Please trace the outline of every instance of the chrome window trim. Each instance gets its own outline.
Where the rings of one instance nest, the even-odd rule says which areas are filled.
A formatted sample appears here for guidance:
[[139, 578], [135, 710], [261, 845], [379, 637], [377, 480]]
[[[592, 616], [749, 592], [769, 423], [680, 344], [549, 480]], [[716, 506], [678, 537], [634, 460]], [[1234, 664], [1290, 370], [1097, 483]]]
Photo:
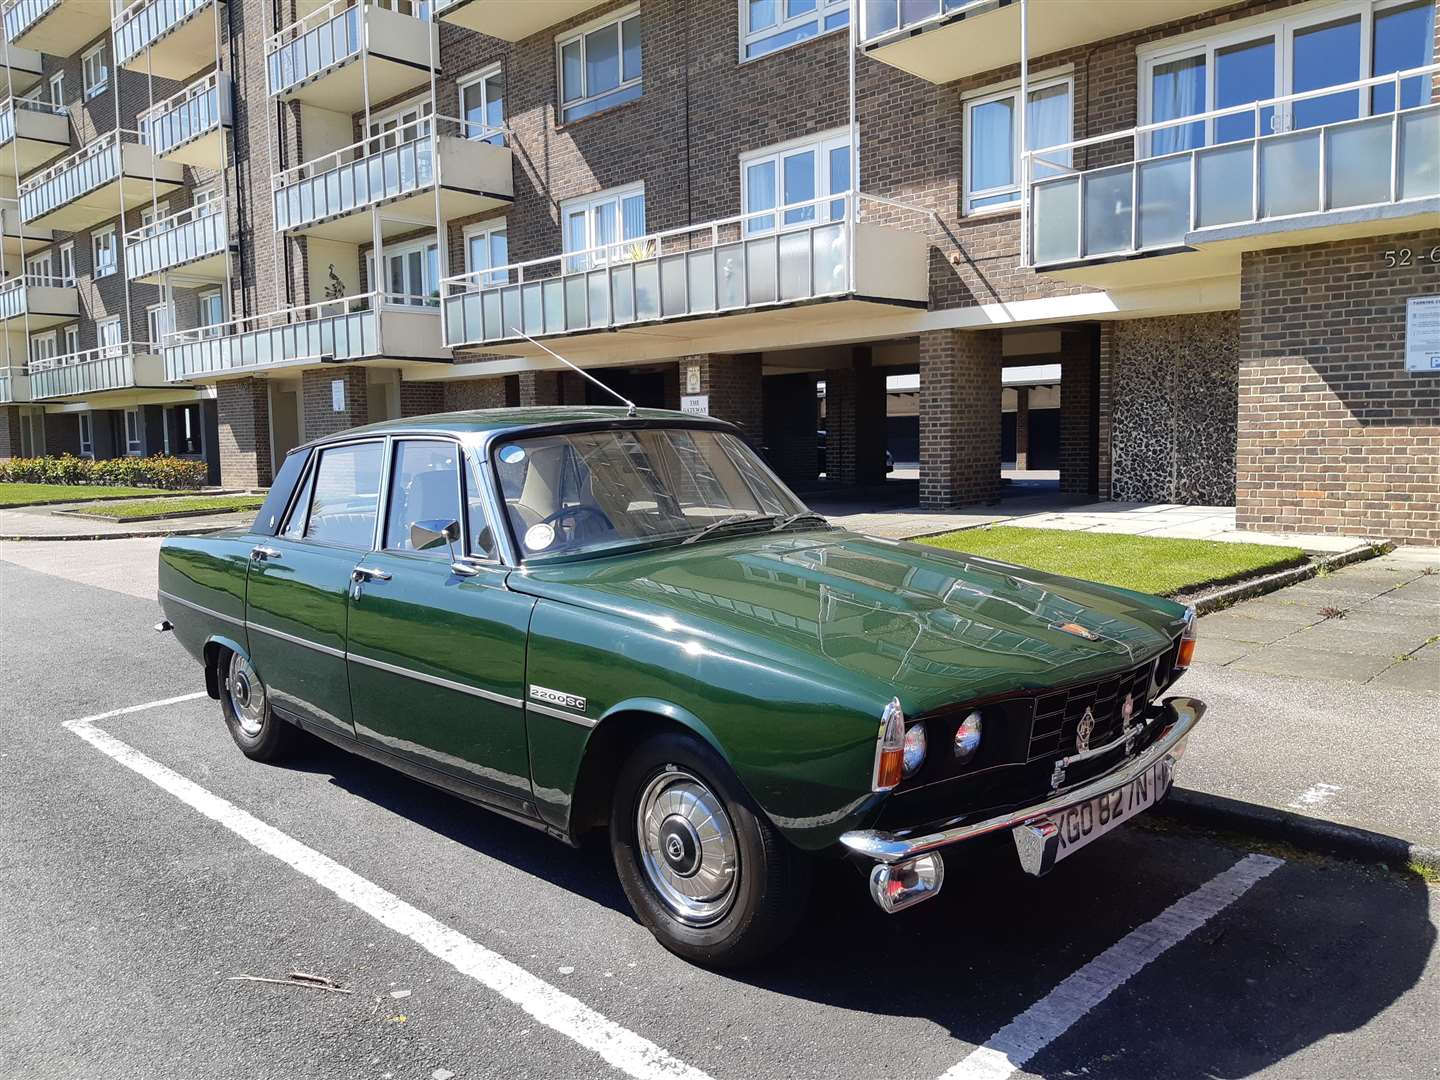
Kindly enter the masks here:
[[533, 711], [548, 716], [567, 721], [586, 728], [592, 728], [596, 726], [598, 720], [539, 704], [527, 700], [523, 704], [526, 711]]
[[243, 628], [247, 625], [244, 619], [211, 609], [161, 589], [157, 589], [158, 596], [164, 599], [169, 600], [198, 612]]
[[344, 650], [321, 644], [269, 627], [248, 620], [245, 624], [248, 630], [259, 632], [272, 637], [316, 651], [328, 656], [344, 659], [347, 654]]
[[346, 656], [348, 660], [383, 671], [516, 708], [523, 706], [522, 700], [452, 680], [403, 667], [347, 651]]

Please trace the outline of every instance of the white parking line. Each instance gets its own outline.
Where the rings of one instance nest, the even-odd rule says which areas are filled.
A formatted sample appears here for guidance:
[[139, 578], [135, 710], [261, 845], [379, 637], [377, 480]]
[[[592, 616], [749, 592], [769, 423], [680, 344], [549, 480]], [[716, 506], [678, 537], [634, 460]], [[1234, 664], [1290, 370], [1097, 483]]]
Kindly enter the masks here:
[[1047, 996], [1036, 1003], [943, 1075], [941, 1080], [1005, 1080], [1133, 976], [1239, 898], [1255, 884], [1283, 864], [1283, 860], [1254, 853], [1242, 859], [1135, 930], [1057, 985]]
[[520, 1007], [537, 1020], [603, 1058], [606, 1062], [637, 1080], [709, 1080], [708, 1076], [488, 949], [343, 866], [161, 764], [95, 725], [104, 719], [204, 697], [198, 693], [116, 710], [67, 722], [63, 725], [109, 756], [270, 855], [287, 864], [342, 899]]
[[1343, 789], [1339, 786], [1326, 783], [1316, 783], [1309, 788], [1296, 799], [1289, 804], [1290, 808], [1299, 809], [1307, 809], [1320, 806], [1330, 801]]

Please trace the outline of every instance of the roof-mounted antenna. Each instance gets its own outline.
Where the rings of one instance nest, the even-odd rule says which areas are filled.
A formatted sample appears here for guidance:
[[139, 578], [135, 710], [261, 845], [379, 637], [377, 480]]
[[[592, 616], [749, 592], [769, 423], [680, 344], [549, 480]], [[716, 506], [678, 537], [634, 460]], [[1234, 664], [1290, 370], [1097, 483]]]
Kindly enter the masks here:
[[512, 327], [512, 331], [558, 360], [574, 371], [601, 388], [625, 405], [628, 411], [627, 415], [632, 418], [636, 416], [636, 405], [613, 389], [553, 350], [516, 327]]

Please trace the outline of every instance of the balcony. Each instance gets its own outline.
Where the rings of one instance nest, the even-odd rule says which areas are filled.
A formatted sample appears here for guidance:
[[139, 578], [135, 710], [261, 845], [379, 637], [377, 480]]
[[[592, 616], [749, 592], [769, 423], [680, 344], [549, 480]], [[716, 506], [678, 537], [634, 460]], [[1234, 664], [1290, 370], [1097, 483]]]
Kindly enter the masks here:
[[231, 321], [222, 325], [187, 329], [168, 334], [164, 344], [165, 376], [172, 382], [211, 378], [237, 377], [280, 368], [320, 367], [324, 364], [386, 358], [427, 362], [450, 362], [442, 344], [438, 312], [425, 297], [400, 298], [366, 294]]
[[372, 4], [356, 4], [351, 0], [334, 0], [268, 38], [266, 45], [267, 82], [271, 96], [350, 114], [367, 104], [375, 105], [429, 84], [433, 65], [439, 64], [438, 28], [433, 23]]
[[605, 0], [551, 0], [541, 3], [530, 0], [436, 0], [436, 17], [442, 21], [473, 30], [508, 41], [515, 42], [601, 6]]
[[[1019, 63], [1020, 45], [1020, 4], [1012, 0], [870, 0], [861, 6], [864, 14], [860, 29], [865, 55], [938, 85]], [[1230, 5], [1234, 0], [1083, 0], [1030, 0], [1028, 26], [1029, 56], [1037, 57]]]
[[874, 316], [902, 307], [928, 307], [928, 242], [924, 234], [856, 220], [853, 282], [847, 251], [853, 195], [846, 193], [781, 208], [786, 227], [776, 233], [774, 209], [581, 251], [444, 279], [441, 291], [447, 345], [511, 355], [528, 355], [525, 339], [621, 330], [633, 337], [677, 335], [656, 327], [679, 320], [719, 320], [708, 332], [693, 324], [686, 332], [692, 336], [739, 328], [766, 334], [807, 321]]
[[0, 105], [0, 174], [13, 182], [70, 149], [69, 119], [65, 108], [40, 101], [13, 98]]
[[22, 219], [29, 224], [76, 232], [120, 215], [123, 208], [133, 208], [151, 199], [152, 191], [162, 194], [175, 189], [182, 182], [182, 167], [176, 163], [156, 160], [148, 147], [136, 142], [134, 133], [112, 130], [44, 171], [26, 178], [20, 185], [19, 197]]
[[114, 44], [117, 61], [124, 68], [174, 80], [186, 79], [215, 62], [218, 43], [216, 19], [220, 0], [134, 0], [114, 18]]
[[159, 285], [168, 275], [171, 286], [188, 287], [226, 281], [229, 255], [227, 206], [214, 203], [191, 207], [128, 233], [125, 237], [125, 263], [130, 281]]
[[3, 9], [4, 30], [12, 48], [18, 45], [25, 49], [62, 57], [72, 56], [97, 37], [109, 31], [111, 20], [110, 4], [93, 0], [8, 0]]
[[73, 279], [24, 274], [0, 282], [0, 324], [19, 319], [27, 329], [41, 329], [76, 320], [80, 315], [78, 293]]
[[8, 78], [10, 91], [17, 95], [25, 93], [40, 82], [44, 75], [42, 59], [39, 53], [30, 49], [20, 48], [12, 43], [5, 47], [0, 42], [0, 70], [5, 73], [0, 76], [0, 80]]
[[[456, 218], [503, 206], [513, 200], [510, 148], [476, 140], [496, 134], [497, 130], [445, 117], [426, 117], [276, 175], [272, 181], [276, 228], [283, 233], [312, 235], [352, 243], [366, 243], [372, 237], [369, 209], [383, 205], [382, 230], [385, 237], [411, 231], [436, 221], [437, 207], [441, 218]], [[466, 138], [446, 131], [469, 132], [476, 138]]]
[[165, 387], [163, 361], [147, 342], [112, 345], [30, 362], [25, 369], [29, 377], [31, 398], [36, 401], [92, 394], [106, 391]]
[[232, 99], [230, 78], [224, 74], [212, 72], [171, 97], [155, 105], [136, 118], [141, 140], [159, 159], [212, 170], [222, 169], [226, 166], [228, 137], [232, 127]]
[[0, 239], [5, 257], [19, 259], [26, 253], [32, 253], [41, 247], [52, 243], [56, 237], [52, 229], [28, 225], [21, 220], [18, 199], [0, 197]]
[[[1166, 274], [1195, 279], [1237, 272], [1240, 251], [1432, 227], [1440, 210], [1440, 104], [1417, 104], [1398, 110], [1297, 127], [1295, 116], [1367, 111], [1384, 87], [1387, 102], [1420, 102], [1439, 65], [1130, 129], [1029, 153], [1030, 266], [1074, 280], [1104, 287], [1143, 281], [1156, 274], [1147, 258], [1168, 255]], [[1070, 165], [1079, 156], [1103, 165], [1078, 169]]]

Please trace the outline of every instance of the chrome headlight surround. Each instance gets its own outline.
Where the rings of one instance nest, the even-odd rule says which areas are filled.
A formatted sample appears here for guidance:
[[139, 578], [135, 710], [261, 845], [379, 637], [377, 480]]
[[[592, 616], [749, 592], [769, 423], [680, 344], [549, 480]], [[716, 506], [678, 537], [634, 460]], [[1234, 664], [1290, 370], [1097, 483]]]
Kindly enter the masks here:
[[924, 764], [928, 748], [925, 724], [922, 722], [913, 724], [906, 729], [902, 745], [902, 777], [909, 780]]
[[983, 734], [983, 724], [982, 715], [979, 710], [971, 710], [957, 727], [953, 747], [953, 752], [957, 764], [966, 765], [974, 759], [981, 745]]

